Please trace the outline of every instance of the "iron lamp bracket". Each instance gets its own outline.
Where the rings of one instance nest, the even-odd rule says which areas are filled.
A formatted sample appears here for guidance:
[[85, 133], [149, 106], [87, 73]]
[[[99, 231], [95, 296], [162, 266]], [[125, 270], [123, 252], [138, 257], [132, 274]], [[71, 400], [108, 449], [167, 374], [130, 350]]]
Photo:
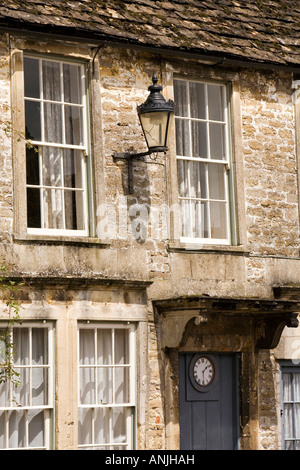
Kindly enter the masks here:
[[128, 190], [131, 195], [134, 192], [133, 181], [133, 161], [135, 160], [139, 160], [143, 159], [143, 157], [150, 155], [153, 153], [160, 151], [164, 151], [164, 152], [168, 149], [164, 148], [158, 148], [154, 149], [149, 149], [148, 151], [139, 153], [129, 153], [131, 152], [117, 153], [115, 152], [113, 155], [114, 160], [127, 160], [128, 166]]

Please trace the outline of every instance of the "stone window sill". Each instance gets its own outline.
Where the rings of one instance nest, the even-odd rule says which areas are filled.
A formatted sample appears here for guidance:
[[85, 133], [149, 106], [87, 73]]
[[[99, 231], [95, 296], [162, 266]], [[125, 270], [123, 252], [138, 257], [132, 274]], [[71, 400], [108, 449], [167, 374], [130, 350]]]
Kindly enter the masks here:
[[21, 243], [32, 243], [47, 244], [70, 245], [75, 245], [80, 246], [78, 245], [89, 246], [96, 246], [103, 247], [111, 245], [111, 240], [103, 240], [98, 238], [92, 237], [79, 237], [59, 236], [37, 235], [29, 234], [21, 235], [17, 235], [13, 235], [13, 241]]
[[238, 246], [230, 245], [202, 245], [190, 243], [183, 243], [179, 241], [171, 241], [168, 245], [168, 250], [171, 252], [175, 252], [198, 253], [213, 253], [239, 255], [245, 255], [249, 254], [249, 250], [246, 249], [244, 245], [236, 245]]

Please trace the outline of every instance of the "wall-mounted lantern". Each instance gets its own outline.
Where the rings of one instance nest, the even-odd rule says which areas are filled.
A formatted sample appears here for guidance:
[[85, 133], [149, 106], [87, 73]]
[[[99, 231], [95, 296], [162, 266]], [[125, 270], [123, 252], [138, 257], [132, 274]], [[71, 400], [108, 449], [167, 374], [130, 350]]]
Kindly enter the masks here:
[[137, 106], [137, 110], [145, 139], [148, 147], [148, 151], [140, 153], [116, 153], [112, 156], [116, 159], [127, 159], [128, 163], [129, 194], [133, 192], [133, 174], [132, 161], [156, 152], [165, 152], [168, 150], [167, 143], [169, 126], [170, 116], [174, 111], [174, 103], [171, 99], [167, 102], [161, 93], [163, 87], [157, 84], [158, 80], [155, 73], [152, 78], [153, 83], [148, 89], [150, 93], [145, 103]]

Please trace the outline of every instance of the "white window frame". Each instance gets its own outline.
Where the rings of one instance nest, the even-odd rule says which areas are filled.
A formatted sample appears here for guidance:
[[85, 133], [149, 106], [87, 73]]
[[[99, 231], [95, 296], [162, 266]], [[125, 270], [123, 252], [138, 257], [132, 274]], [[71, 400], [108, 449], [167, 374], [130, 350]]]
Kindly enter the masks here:
[[[113, 449], [124, 450], [131, 450], [135, 448], [136, 426], [136, 388], [137, 384], [136, 371], [136, 324], [131, 322], [123, 323], [100, 323], [80, 322], [78, 325], [78, 363], [79, 367], [78, 378], [78, 398], [79, 410], [91, 410], [92, 416], [92, 421], [91, 425], [92, 431], [92, 442], [87, 444], [78, 443], [78, 449], [102, 449], [109, 450]], [[111, 403], [107, 404], [103, 403], [82, 404], [80, 398], [81, 389], [80, 378], [80, 369], [86, 367], [90, 368], [95, 367], [95, 376], [97, 376], [97, 369], [106, 367], [109, 368], [121, 367], [117, 365], [90, 364], [86, 365], [80, 364], [80, 329], [93, 329], [95, 337], [95, 348], [97, 348], [96, 335], [98, 330], [104, 329], [112, 331], [112, 351], [114, 351], [114, 330], [119, 329], [127, 329], [129, 332], [129, 343], [128, 347], [129, 359], [129, 363], [121, 366], [130, 368], [129, 378], [130, 384], [130, 397], [128, 403]], [[111, 438], [112, 436], [112, 422], [109, 423], [109, 442], [105, 443], [98, 443], [94, 441], [95, 433], [95, 428], [94, 410], [101, 408], [107, 408], [111, 409], [124, 407], [127, 411], [126, 418], [126, 432], [127, 438], [126, 442], [120, 443], [114, 443]], [[96, 390], [97, 378], [94, 382], [95, 398], [97, 395]], [[97, 352], [95, 349], [95, 357], [97, 357]], [[114, 383], [113, 390], [114, 392]]]
[[[27, 450], [51, 450], [54, 446], [54, 438], [53, 434], [54, 426], [54, 341], [54, 329], [52, 324], [47, 322], [24, 322], [23, 325], [15, 325], [12, 330], [15, 330], [24, 328], [29, 329], [29, 363], [24, 365], [15, 364], [14, 368], [17, 372], [22, 369], [27, 369], [29, 373], [29, 381], [32, 381], [32, 368], [43, 368], [48, 370], [46, 387], [47, 389], [47, 404], [41, 405], [32, 405], [32, 389], [28, 389], [28, 398], [29, 404], [24, 406], [17, 402], [14, 393], [15, 385], [9, 382], [2, 386], [8, 388], [9, 406], [0, 406], [0, 414], [4, 413], [5, 430], [4, 441], [4, 445], [1, 449], [14, 450], [18, 449]], [[32, 363], [32, 328], [42, 328], [48, 330], [48, 349], [47, 353], [48, 357], [48, 364], [37, 365]], [[40, 411], [44, 411], [44, 445], [37, 447], [29, 446], [29, 437], [28, 416], [31, 411]], [[9, 415], [13, 412], [22, 412], [25, 422], [24, 426], [25, 432], [25, 446], [21, 447], [9, 447]], [[5, 328], [7, 324], [0, 324], [0, 328]], [[25, 386], [25, 383], [19, 386]]]
[[[217, 82], [191, 79], [191, 80], [178, 77], [174, 77], [174, 81], [181, 81], [186, 83], [188, 100], [188, 117], [175, 116], [175, 121], [180, 118], [189, 122], [189, 139], [190, 149], [192, 153], [192, 121], [200, 121], [206, 123], [207, 127], [207, 144], [208, 158], [201, 158], [191, 155], [187, 156], [177, 155], [176, 149], [176, 160], [178, 166], [178, 161], [186, 161], [206, 164], [206, 180], [208, 177], [208, 164], [215, 164], [222, 165], [224, 169], [224, 190], [226, 199], [222, 200], [217, 200], [206, 198], [180, 197], [178, 193], [178, 201], [186, 199], [189, 203], [189, 218], [190, 232], [192, 233], [193, 218], [191, 201], [202, 201], [208, 204], [212, 202], [223, 202], [226, 206], [226, 237], [221, 239], [209, 237], [180, 236], [180, 242], [185, 244], [208, 245], [232, 245], [232, 231], [232, 170], [230, 122], [229, 89], [228, 85], [223, 82]], [[191, 117], [190, 108], [189, 83], [202, 83], [205, 87], [206, 98], [207, 98], [207, 85], [218, 85], [223, 87], [223, 92], [225, 97], [224, 102], [224, 111], [225, 121], [214, 121], [208, 119], [208, 115], [207, 108], [206, 111], [206, 119], [195, 118]], [[224, 124], [225, 128], [225, 158], [221, 160], [210, 158], [209, 123], [213, 123]], [[181, 207], [179, 212], [181, 217], [180, 224], [182, 225], [183, 212]], [[209, 219], [208, 223], [209, 231], [211, 231], [211, 223]], [[206, 108], [208, 107], [208, 100], [206, 99]], [[188, 177], [190, 182], [190, 173]], [[208, 209], [208, 218], [210, 213]]]
[[[60, 72], [64, 64], [77, 65], [81, 67], [81, 78], [82, 104], [77, 104], [67, 103], [63, 101], [52, 101], [43, 98], [42, 89], [40, 98], [26, 97], [24, 92], [24, 102], [29, 101], [35, 101], [41, 103], [40, 119], [41, 119], [41, 141], [29, 140], [32, 145], [39, 148], [39, 156], [40, 182], [42, 174], [42, 151], [43, 147], [53, 147], [60, 150], [69, 149], [79, 150], [82, 154], [81, 165], [83, 188], [75, 191], [82, 191], [83, 195], [83, 221], [85, 228], [84, 230], [73, 230], [63, 229], [43, 228], [45, 214], [43, 210], [42, 191], [40, 191], [40, 195], [41, 199], [40, 203], [41, 217], [41, 228], [33, 228], [27, 227], [27, 233], [33, 235], [45, 235], [85, 237], [89, 235], [89, 225], [88, 202], [89, 196], [87, 184], [87, 162], [89, 153], [88, 110], [87, 83], [87, 68], [85, 62], [52, 58], [44, 55], [24, 54], [24, 58], [31, 58], [39, 60], [39, 65], [40, 83], [42, 83], [42, 60], [60, 64]], [[63, 139], [63, 143], [52, 143], [44, 140], [44, 116], [43, 107], [45, 103], [58, 104], [62, 106], [62, 119]], [[65, 143], [64, 108], [65, 104], [82, 108], [83, 124], [82, 133], [83, 131], [83, 145], [70, 145]], [[26, 188], [47, 189], [56, 189], [60, 190], [63, 196], [65, 190], [71, 190], [63, 185], [58, 187], [50, 186], [26, 184]], [[63, 206], [63, 216], [64, 214], [64, 203]], [[63, 176], [63, 167], [61, 170]]]

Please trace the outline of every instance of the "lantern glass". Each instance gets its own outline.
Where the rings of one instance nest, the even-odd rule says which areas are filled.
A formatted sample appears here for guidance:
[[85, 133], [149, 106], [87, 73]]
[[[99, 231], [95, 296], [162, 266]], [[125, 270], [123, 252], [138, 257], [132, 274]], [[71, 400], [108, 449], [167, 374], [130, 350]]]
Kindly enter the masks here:
[[148, 147], [150, 150], [155, 151], [155, 149], [166, 149], [167, 143], [167, 137], [169, 117], [169, 112], [163, 111], [155, 111], [157, 112], [152, 112], [140, 114], [140, 119], [143, 130]]

